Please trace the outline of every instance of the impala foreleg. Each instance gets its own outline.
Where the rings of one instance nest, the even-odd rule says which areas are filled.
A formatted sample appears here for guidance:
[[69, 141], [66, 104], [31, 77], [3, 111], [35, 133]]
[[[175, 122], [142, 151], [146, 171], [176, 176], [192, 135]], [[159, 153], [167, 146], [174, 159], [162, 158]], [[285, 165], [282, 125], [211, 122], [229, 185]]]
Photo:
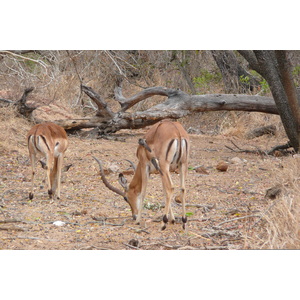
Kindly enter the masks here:
[[63, 157], [64, 157], [62, 153], [61, 155], [59, 155], [57, 163], [57, 175], [56, 179], [57, 185], [57, 198], [60, 199], [61, 180], [61, 176], [63, 163]]

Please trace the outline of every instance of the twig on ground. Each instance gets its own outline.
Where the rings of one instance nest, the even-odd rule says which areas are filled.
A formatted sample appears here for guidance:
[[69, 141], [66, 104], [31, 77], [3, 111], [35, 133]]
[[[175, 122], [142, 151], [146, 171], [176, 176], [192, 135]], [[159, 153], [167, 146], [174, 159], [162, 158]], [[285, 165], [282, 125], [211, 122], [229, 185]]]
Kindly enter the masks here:
[[12, 227], [0, 227], [0, 230], [4, 230], [9, 231], [9, 230], [20, 231], [26, 231], [26, 229], [20, 227], [14, 226], [10, 226]]
[[78, 250], [90, 250], [94, 249], [101, 250], [114, 250], [111, 248], [101, 247], [97, 247], [93, 245], [88, 246], [84, 247], [83, 247]]
[[141, 228], [128, 227], [131, 229], [135, 230], [137, 233], [144, 232], [148, 234], [150, 234], [150, 232], [145, 229]]
[[29, 237], [23, 236], [18, 236], [16, 237], [1, 237], [1, 239], [23, 239], [38, 240], [43, 240], [57, 242], [60, 240], [49, 239], [47, 238]]
[[285, 150], [292, 147], [290, 142], [289, 141], [285, 144], [276, 146], [267, 151], [268, 150], [264, 151], [259, 149], [256, 150], [242, 149], [238, 146], [232, 141], [230, 142], [239, 150], [236, 150], [226, 145], [225, 146], [225, 147], [234, 152], [241, 153], [249, 153], [263, 155], [273, 155], [274, 152], [278, 150]]
[[188, 233], [193, 235], [202, 239], [208, 240], [212, 240], [209, 238], [205, 237], [202, 235], [197, 234], [189, 230]]
[[238, 220], [244, 219], [246, 218], [257, 217], [261, 217], [261, 215], [253, 214], [255, 215], [250, 215], [239, 217], [232, 219], [224, 221], [218, 224], [217, 226], [219, 226], [223, 224]]
[[22, 220], [12, 219], [7, 219], [3, 220], [0, 220], [0, 223], [11, 223], [20, 222], [24, 222]]
[[[125, 222], [118, 224], [112, 223], [108, 223], [104, 221], [106, 220], [103, 220], [99, 221], [91, 221], [87, 222], [82, 226], [85, 226], [89, 224], [100, 224], [104, 226], [124, 226], [125, 224]], [[79, 225], [81, 224], [76, 224]]]
[[275, 201], [263, 212], [261, 214], [259, 217], [259, 218], [251, 227], [252, 230], [263, 218], [271, 209], [276, 204], [279, 202], [280, 198]]
[[204, 208], [210, 210], [216, 207], [216, 204], [203, 205], [201, 204], [186, 204], [185, 207], [189, 207]]
[[221, 237], [222, 235], [225, 236], [236, 237], [240, 235], [240, 232], [236, 231], [238, 232], [234, 232], [223, 230], [219, 230], [215, 231], [213, 230], [209, 230], [210, 232], [202, 234], [202, 236], [209, 238], [214, 236]]
[[249, 153], [262, 155], [266, 155], [266, 152], [259, 149], [256, 150], [242, 149], [238, 146], [232, 141], [230, 142], [239, 150], [236, 150], [226, 145], [225, 146], [225, 147], [234, 152], [241, 153]]

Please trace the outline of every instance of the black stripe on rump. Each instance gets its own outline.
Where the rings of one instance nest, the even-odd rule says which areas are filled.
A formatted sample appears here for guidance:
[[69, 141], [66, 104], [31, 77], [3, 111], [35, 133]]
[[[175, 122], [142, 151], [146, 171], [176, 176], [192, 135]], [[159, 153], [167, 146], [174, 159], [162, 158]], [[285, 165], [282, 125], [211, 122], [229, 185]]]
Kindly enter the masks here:
[[176, 163], [178, 165], [181, 159], [182, 151], [182, 141], [180, 138], [179, 147], [179, 152]]
[[188, 144], [186, 139], [183, 139], [184, 143], [185, 141], [186, 151], [186, 160], [188, 157], [188, 152], [189, 148], [188, 150]]
[[172, 139], [168, 146], [166, 154], [166, 161], [168, 159], [168, 155], [171, 148], [175, 140], [176, 139]]
[[46, 138], [45, 137], [41, 135], [40, 137], [42, 138], [48, 149], [49, 152], [50, 150], [50, 149], [46, 141]]

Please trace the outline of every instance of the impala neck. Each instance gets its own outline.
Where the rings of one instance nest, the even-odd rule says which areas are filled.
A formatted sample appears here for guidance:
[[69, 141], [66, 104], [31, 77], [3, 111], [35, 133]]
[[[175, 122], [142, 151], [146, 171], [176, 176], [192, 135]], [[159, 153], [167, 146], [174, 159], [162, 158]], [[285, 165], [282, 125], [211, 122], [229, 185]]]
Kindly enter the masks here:
[[134, 190], [134, 192], [138, 195], [141, 193], [143, 184], [143, 178], [145, 178], [143, 173], [145, 172], [146, 174], [146, 167], [143, 168], [139, 162], [137, 166], [136, 170], [130, 184], [129, 185], [129, 190]]

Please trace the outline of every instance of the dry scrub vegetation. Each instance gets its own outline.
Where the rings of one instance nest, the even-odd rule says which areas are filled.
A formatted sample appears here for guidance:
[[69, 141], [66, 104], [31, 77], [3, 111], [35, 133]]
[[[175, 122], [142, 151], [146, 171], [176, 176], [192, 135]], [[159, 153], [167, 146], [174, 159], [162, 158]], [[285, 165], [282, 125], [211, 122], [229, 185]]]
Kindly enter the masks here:
[[[144, 205], [143, 222], [140, 226], [135, 225], [128, 206], [121, 198], [105, 188], [100, 180], [97, 165], [91, 156], [95, 156], [102, 160], [106, 169], [114, 165], [121, 171], [127, 170], [126, 158], [136, 162], [135, 153], [138, 138], [145, 133], [146, 128], [134, 131], [122, 130], [111, 139], [91, 139], [78, 133], [69, 136], [70, 145], [65, 158], [65, 165], [72, 164], [70, 171], [63, 173], [62, 199], [58, 201], [48, 201], [44, 172], [39, 166], [36, 181], [36, 196], [31, 202], [28, 198], [30, 183], [30, 167], [26, 143], [26, 134], [33, 124], [16, 114], [13, 108], [3, 106], [0, 110], [0, 249], [190, 249], [300, 249], [300, 192], [300, 156], [292, 153], [278, 153], [274, 156], [240, 152], [234, 144], [242, 149], [266, 151], [277, 145], [286, 143], [287, 139], [278, 116], [256, 113], [222, 112], [193, 114], [180, 120], [191, 136], [191, 149], [187, 187], [187, 203], [188, 221], [187, 232], [183, 231], [180, 222], [168, 226], [165, 231], [160, 231], [164, 200], [159, 175], [151, 176]], [[124, 95], [132, 95], [143, 87], [159, 85], [178, 88], [190, 92], [189, 87], [178, 67], [178, 62], [166, 65], [165, 60], [169, 53], [141, 52], [138, 63], [120, 55], [114, 62], [105, 51], [77, 52], [64, 56], [58, 51], [49, 51], [47, 59], [52, 62], [46, 73], [42, 67], [28, 74], [23, 63], [14, 59], [8, 61], [10, 76], [6, 74], [2, 64], [0, 68], [1, 91], [9, 90], [9, 97], [2, 98], [19, 99], [24, 87], [35, 86], [35, 90], [30, 97], [33, 102], [66, 106], [73, 115], [93, 115], [93, 104], [80, 93], [80, 78], [87, 78], [85, 83], [97, 89], [105, 99], [112, 98], [117, 63], [130, 79], [138, 77], [134, 85], [131, 81], [124, 85]], [[192, 53], [201, 57], [197, 64], [186, 65], [186, 70], [193, 77], [198, 76], [196, 71], [205, 69], [216, 75], [216, 68], [206, 52]], [[247, 135], [252, 129], [271, 124], [276, 126], [276, 134], [247, 139]], [[216, 76], [205, 86], [195, 86], [198, 93], [222, 93], [222, 83], [216, 81]], [[162, 98], [156, 97], [140, 103], [138, 109], [151, 105]], [[229, 166], [226, 172], [220, 172], [215, 168], [221, 161]], [[107, 176], [113, 184], [117, 185], [118, 171]], [[174, 201], [173, 205], [176, 216], [180, 216], [181, 206]], [[270, 188], [278, 192], [270, 197], [265, 195]], [[174, 182], [178, 187], [178, 174], [172, 174]], [[64, 226], [54, 226], [54, 221], [64, 221]], [[116, 104], [112, 99], [109, 103], [112, 107]], [[133, 175], [128, 174], [129, 181]], [[49, 114], [50, 119], [56, 117]], [[140, 73], [136, 75], [137, 68]]]

